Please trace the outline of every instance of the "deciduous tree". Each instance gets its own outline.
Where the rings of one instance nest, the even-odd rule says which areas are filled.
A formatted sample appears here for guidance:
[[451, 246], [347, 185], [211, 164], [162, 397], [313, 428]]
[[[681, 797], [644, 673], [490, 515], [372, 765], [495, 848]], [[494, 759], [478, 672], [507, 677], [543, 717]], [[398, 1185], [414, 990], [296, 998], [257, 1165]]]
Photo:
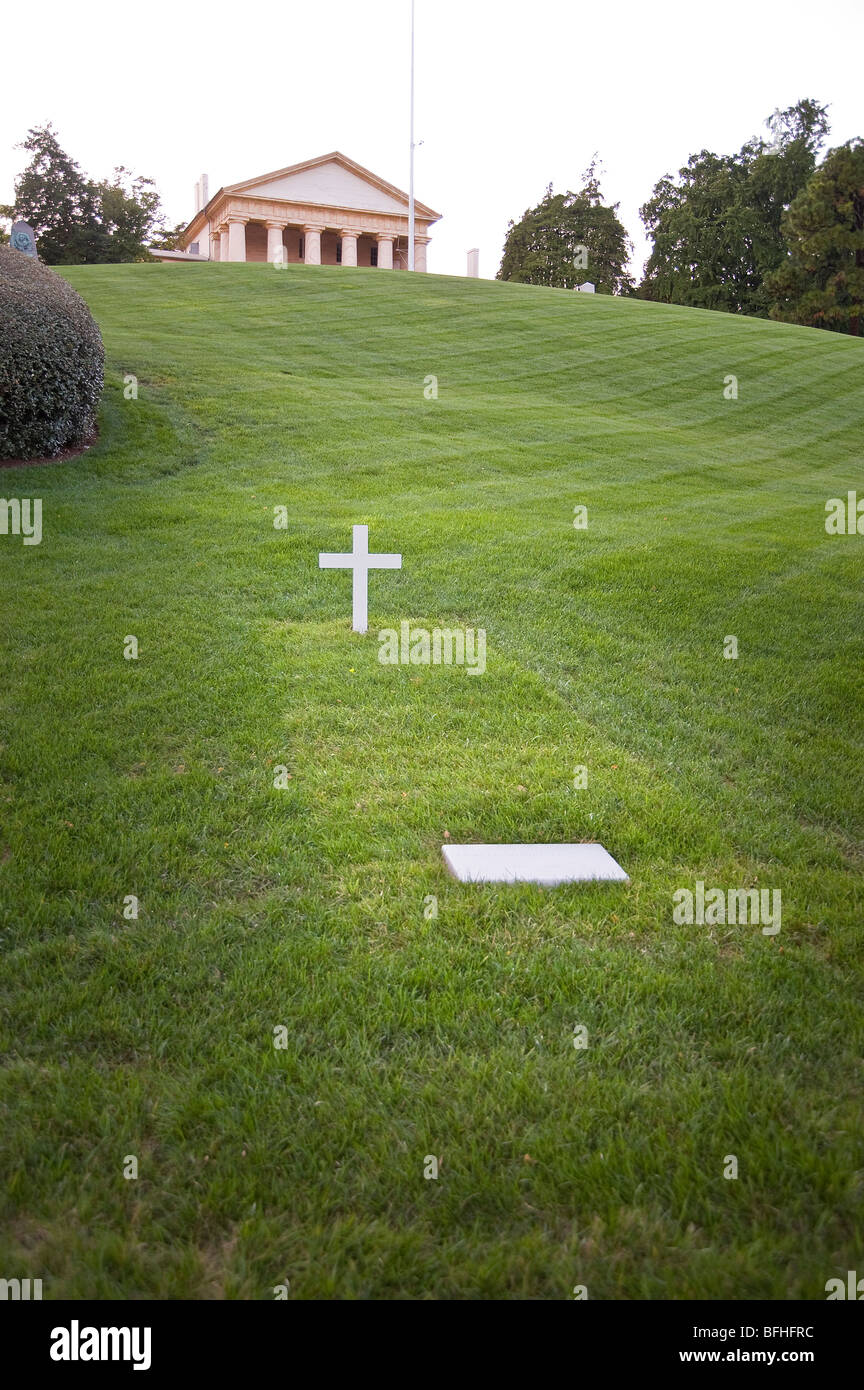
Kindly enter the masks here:
[[706, 150], [691, 156], [676, 178], [668, 174], [660, 180], [639, 213], [654, 243], [638, 293], [640, 297], [713, 309], [767, 316], [770, 301], [764, 283], [767, 274], [782, 262], [786, 252], [782, 221], [785, 210], [813, 173], [817, 153], [827, 131], [826, 109], [806, 98], [767, 119], [771, 142], [757, 137], [747, 142], [736, 155], [720, 156]]

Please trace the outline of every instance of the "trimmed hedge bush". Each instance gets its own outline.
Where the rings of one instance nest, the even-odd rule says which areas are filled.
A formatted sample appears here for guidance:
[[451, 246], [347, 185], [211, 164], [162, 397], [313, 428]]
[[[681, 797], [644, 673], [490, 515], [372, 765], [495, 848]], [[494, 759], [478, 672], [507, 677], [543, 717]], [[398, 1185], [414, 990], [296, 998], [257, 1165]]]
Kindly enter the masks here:
[[0, 246], [0, 459], [53, 457], [65, 450], [83, 446], [95, 433], [96, 417], [103, 386], [104, 349], [98, 327], [83, 300], [60, 275], [11, 247]]

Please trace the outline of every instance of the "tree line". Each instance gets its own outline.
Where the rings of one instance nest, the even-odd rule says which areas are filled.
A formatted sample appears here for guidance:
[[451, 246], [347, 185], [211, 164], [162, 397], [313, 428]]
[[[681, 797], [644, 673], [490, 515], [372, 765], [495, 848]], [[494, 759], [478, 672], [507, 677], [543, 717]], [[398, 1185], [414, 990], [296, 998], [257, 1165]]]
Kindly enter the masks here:
[[[580, 191], [554, 194], [550, 183], [540, 203], [509, 224], [498, 279], [570, 289], [591, 281], [600, 292], [771, 318], [859, 335], [864, 334], [864, 140], [854, 139], [818, 158], [829, 132], [827, 108], [804, 98], [790, 108], [775, 111], [765, 123], [769, 138], [753, 137], [737, 153], [722, 156], [706, 150], [691, 155], [678, 174], [661, 177], [639, 213], [652, 247], [639, 285], [627, 270], [632, 243], [618, 216], [618, 206], [604, 203], [595, 158], [584, 174]], [[61, 146], [51, 123], [30, 130], [21, 146], [32, 158], [16, 182], [14, 205], [0, 207], [0, 217], [21, 217], [35, 228], [40, 258], [48, 265], [151, 260], [149, 248], [175, 248], [183, 224], [167, 230], [155, 183], [122, 167], [101, 182], [88, 178]]]
[[[15, 183], [15, 204], [0, 206], [0, 217], [22, 219], [31, 225], [36, 235], [40, 260], [49, 265], [132, 262], [152, 260], [148, 247], [172, 246], [183, 225], [167, 231], [158, 193], [152, 179], [134, 175], [123, 166], [116, 168], [111, 178], [95, 181], [85, 176], [75, 161], [62, 148], [51, 124], [31, 129], [19, 147], [31, 154], [30, 162]], [[8, 241], [8, 233], [0, 232], [0, 241]]]
[[770, 138], [752, 138], [735, 154], [719, 156], [707, 150], [691, 155], [683, 168], [660, 179], [639, 213], [652, 245], [641, 282], [637, 286], [626, 268], [633, 245], [618, 217], [618, 204], [606, 206], [600, 190], [595, 159], [583, 177], [581, 190], [554, 195], [550, 184], [541, 202], [509, 226], [497, 279], [574, 289], [590, 280], [600, 292], [763, 317], [859, 335], [864, 333], [864, 141], [858, 138], [830, 150], [820, 163], [819, 155], [829, 132], [827, 108], [805, 98], [788, 109], [775, 111], [765, 123]]

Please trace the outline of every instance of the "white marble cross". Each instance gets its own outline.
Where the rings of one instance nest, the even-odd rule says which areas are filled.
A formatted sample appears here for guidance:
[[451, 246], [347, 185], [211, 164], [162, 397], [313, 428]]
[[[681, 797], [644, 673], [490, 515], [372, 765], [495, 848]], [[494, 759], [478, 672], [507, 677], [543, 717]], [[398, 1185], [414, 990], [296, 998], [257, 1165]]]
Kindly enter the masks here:
[[353, 525], [352, 553], [319, 553], [319, 568], [348, 568], [353, 570], [352, 598], [353, 630], [360, 633], [366, 633], [368, 624], [368, 569], [401, 569], [402, 555], [393, 553], [368, 554], [368, 525]]

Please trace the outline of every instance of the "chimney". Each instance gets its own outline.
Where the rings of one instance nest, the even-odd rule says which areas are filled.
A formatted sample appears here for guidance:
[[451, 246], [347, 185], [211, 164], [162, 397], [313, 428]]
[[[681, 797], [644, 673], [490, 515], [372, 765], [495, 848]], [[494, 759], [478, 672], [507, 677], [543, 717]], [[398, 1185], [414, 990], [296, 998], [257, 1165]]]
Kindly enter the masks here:
[[467, 251], [467, 276], [471, 278], [479, 278], [479, 248], [474, 248]]
[[201, 210], [201, 191], [200, 184], [197, 180], [194, 186], [194, 211], [196, 215]]
[[205, 172], [201, 177], [200, 183], [201, 197], [201, 209], [205, 208], [209, 200], [209, 180], [208, 176]]

